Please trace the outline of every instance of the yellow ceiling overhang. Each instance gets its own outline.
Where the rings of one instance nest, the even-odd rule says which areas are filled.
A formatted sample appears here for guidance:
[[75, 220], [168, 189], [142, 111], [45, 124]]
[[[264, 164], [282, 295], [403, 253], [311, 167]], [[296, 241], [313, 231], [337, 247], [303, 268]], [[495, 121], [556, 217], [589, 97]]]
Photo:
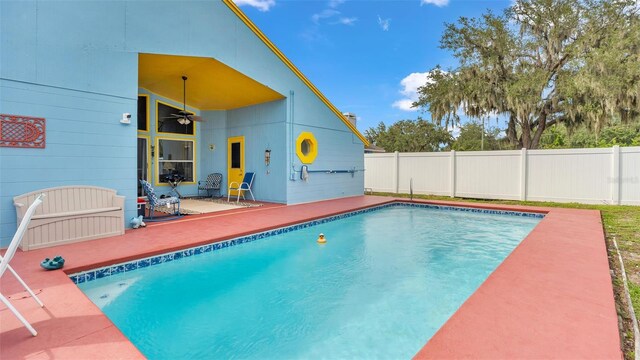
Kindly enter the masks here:
[[149, 54], [139, 54], [139, 86], [167, 98], [182, 102], [183, 96], [183, 82], [181, 77], [184, 75], [188, 77], [186, 88], [186, 103], [190, 106], [202, 110], [227, 110], [283, 99], [283, 95], [224, 64], [212, 58]]

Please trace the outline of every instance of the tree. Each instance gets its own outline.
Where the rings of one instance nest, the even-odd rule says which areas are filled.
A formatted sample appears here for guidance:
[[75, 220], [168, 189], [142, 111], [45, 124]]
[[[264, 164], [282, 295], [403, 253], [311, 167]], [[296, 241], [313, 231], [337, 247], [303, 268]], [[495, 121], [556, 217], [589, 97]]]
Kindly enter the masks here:
[[640, 146], [640, 124], [622, 124], [619, 122], [616, 122], [606, 127], [598, 134], [592, 132], [584, 126], [578, 126], [570, 129], [561, 124], [556, 124], [546, 131], [541, 138], [540, 144], [540, 148], [552, 149], [553, 148], [579, 148], [610, 147], [615, 145], [624, 146]]
[[429, 152], [438, 151], [442, 148], [450, 144], [452, 140], [450, 133], [445, 129], [432, 123], [422, 119], [416, 120], [401, 120], [388, 127], [382, 122], [375, 128], [371, 128], [365, 131], [365, 136], [369, 142], [383, 148], [389, 152], [397, 151], [402, 152]]
[[489, 12], [478, 18], [460, 18], [457, 24], [446, 24], [440, 47], [451, 51], [460, 64], [450, 72], [437, 67], [432, 70], [430, 81], [419, 89], [419, 99], [414, 105], [430, 112], [434, 122], [448, 125], [460, 122], [459, 112], [475, 119], [501, 115], [507, 119], [507, 138], [514, 147], [537, 148], [544, 130], [557, 123], [562, 123], [569, 127], [582, 125], [597, 132], [611, 119], [617, 118], [626, 123], [640, 120], [640, 21], [634, 0], [516, 0], [514, 4], [499, 16]]
[[[451, 149], [459, 151], [497, 150], [501, 149], [501, 145], [498, 140], [500, 130], [495, 128], [485, 128], [482, 124], [475, 122], [470, 122], [461, 126], [459, 135], [451, 145]], [[484, 138], [483, 135], [483, 130], [484, 132]]]

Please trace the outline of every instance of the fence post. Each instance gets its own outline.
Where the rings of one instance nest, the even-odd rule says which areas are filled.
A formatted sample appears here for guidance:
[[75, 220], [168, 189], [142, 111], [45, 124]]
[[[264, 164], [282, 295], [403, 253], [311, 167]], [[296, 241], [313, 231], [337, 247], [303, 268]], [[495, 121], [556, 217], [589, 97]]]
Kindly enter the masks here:
[[521, 166], [520, 171], [521, 169], [520, 176], [520, 201], [526, 201], [527, 197], [527, 164], [528, 162], [527, 149], [523, 147], [521, 150]]
[[456, 193], [455, 185], [456, 183], [456, 170], [455, 172], [456, 164], [455, 166], [456, 161], [455, 150], [451, 150], [450, 153], [450, 197], [455, 197]]
[[612, 204], [620, 205], [620, 198], [621, 174], [620, 171], [620, 148], [617, 144], [612, 147], [612, 174], [611, 178], [612, 188]]
[[394, 155], [394, 172], [393, 170], [394, 179], [393, 177], [394, 183], [394, 193], [399, 193], [399, 152], [395, 150]]

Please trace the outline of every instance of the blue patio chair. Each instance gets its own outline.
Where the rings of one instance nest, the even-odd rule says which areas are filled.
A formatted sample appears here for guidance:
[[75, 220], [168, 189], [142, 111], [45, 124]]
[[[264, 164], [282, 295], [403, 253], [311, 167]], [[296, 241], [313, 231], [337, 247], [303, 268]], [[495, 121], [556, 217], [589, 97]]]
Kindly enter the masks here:
[[255, 177], [255, 173], [251, 172], [247, 172], [244, 176], [243, 180], [240, 184], [234, 181], [229, 184], [228, 197], [227, 201], [229, 202], [230, 198], [230, 191], [237, 191], [237, 198], [236, 202], [239, 203], [239, 198], [242, 194], [243, 200], [245, 199], [244, 192], [247, 191], [249, 192], [254, 202], [255, 198], [252, 192], [251, 188]]
[[153, 188], [150, 183], [142, 179], [141, 178], [140, 182], [142, 186], [147, 197], [150, 209], [150, 215], [148, 219], [153, 220], [154, 218], [154, 212], [157, 207], [161, 206], [165, 206], [170, 207], [170, 205], [173, 205], [173, 209], [174, 211], [172, 215], [180, 215], [179, 208], [180, 210], [180, 199], [177, 197], [171, 196], [173, 197], [158, 198]]
[[205, 182], [199, 181], [198, 184], [198, 194], [201, 191], [206, 191], [208, 196], [210, 191], [212, 192], [212, 198], [216, 191], [219, 197], [221, 194], [222, 174], [218, 173], [213, 173], [208, 175]]

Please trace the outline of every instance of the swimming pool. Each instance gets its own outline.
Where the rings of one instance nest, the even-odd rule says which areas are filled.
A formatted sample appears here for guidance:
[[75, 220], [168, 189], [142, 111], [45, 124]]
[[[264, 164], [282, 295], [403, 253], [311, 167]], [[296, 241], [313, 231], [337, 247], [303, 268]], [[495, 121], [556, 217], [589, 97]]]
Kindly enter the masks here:
[[[323, 220], [161, 256], [74, 275], [72, 279], [148, 358], [181, 358], [190, 357], [223, 358], [409, 358], [415, 354], [531, 230], [540, 220], [542, 215], [424, 205], [393, 204]], [[320, 231], [328, 237], [327, 245], [317, 245], [316, 239]]]

